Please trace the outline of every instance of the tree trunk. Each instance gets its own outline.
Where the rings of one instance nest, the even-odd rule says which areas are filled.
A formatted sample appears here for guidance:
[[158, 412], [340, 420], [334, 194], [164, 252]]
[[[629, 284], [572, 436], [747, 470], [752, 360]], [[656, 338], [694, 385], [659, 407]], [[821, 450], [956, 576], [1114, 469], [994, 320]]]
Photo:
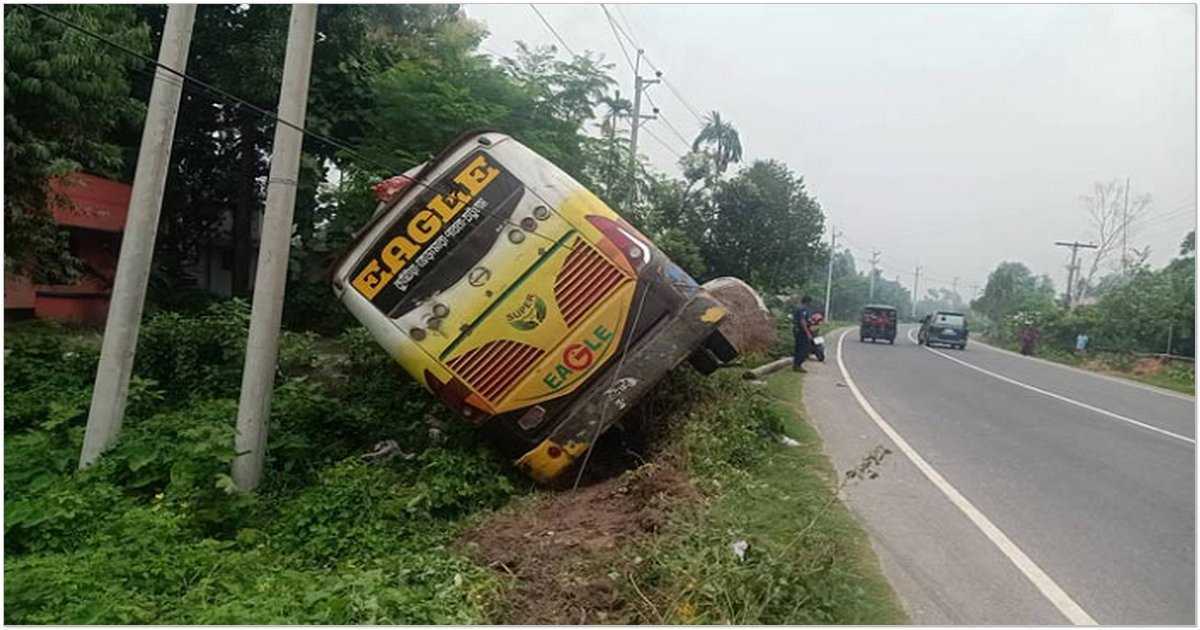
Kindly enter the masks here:
[[248, 124], [242, 129], [241, 169], [241, 179], [238, 197], [233, 218], [232, 292], [234, 296], [243, 297], [249, 296], [250, 265], [252, 250], [251, 218], [257, 206], [256, 182], [257, 176], [257, 128], [252, 124]]

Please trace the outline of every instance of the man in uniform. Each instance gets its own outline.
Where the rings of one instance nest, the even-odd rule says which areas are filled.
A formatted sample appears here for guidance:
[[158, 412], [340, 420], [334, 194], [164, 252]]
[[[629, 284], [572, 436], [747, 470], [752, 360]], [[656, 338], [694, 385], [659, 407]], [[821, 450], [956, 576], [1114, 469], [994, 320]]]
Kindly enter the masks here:
[[795, 342], [793, 361], [793, 370], [797, 372], [806, 373], [803, 364], [812, 350], [812, 335], [810, 327], [811, 308], [810, 310], [811, 297], [805, 294], [801, 299], [800, 306], [793, 312], [793, 331]]

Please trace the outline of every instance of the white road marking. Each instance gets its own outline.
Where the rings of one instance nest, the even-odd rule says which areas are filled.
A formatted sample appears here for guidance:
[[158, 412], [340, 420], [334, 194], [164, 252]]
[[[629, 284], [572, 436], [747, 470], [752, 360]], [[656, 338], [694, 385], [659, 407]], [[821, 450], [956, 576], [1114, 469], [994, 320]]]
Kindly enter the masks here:
[[[1000, 380], [1081, 408], [1124, 422], [1191, 444], [1196, 444], [1196, 440], [1095, 406], [1030, 385], [977, 366], [927, 346], [921, 346], [926, 350], [939, 356]], [[915, 341], [912, 336], [910, 328], [909, 339]]]
[[1088, 376], [1128, 386], [1194, 403], [1196, 402], [1196, 397], [1155, 386], [1076, 367], [1037, 357], [1025, 356], [1015, 352], [976, 340], [972, 343], [992, 351], [1035, 362], [1079, 373]]
[[861, 407], [917, 468], [963, 513], [1070, 622], [1076, 625], [1098, 625], [1096, 621], [1002, 531], [952, 485], [890, 426], [865, 398], [854, 382], [844, 363], [842, 350], [846, 332], [838, 340], [838, 364], [845, 383]]

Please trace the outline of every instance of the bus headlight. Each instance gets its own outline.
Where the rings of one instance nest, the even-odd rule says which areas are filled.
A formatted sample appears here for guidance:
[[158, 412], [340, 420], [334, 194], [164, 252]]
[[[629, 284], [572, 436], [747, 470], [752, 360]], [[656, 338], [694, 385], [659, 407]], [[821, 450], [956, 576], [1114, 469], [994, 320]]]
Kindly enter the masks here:
[[522, 231], [517, 229], [513, 229], [508, 233], [508, 237], [510, 241], [514, 244], [518, 244], [522, 243], [525, 239], [525, 235]]
[[534, 219], [530, 217], [525, 217], [520, 222], [520, 226], [525, 230], [531, 232], [535, 231], [537, 227], [537, 223]]

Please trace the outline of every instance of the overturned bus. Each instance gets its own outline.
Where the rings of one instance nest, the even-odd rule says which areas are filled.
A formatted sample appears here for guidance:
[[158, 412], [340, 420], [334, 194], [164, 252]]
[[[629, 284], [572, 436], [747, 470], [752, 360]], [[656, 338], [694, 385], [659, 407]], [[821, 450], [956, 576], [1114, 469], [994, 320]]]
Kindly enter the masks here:
[[477, 425], [512, 454], [518, 466], [537, 481], [547, 482], [566, 470], [653, 385], [685, 359], [705, 374], [736, 357], [737, 351], [716, 329], [727, 311], [644, 236], [587, 189], [542, 157], [505, 134], [487, 131], [465, 134], [427, 163], [389, 181], [391, 194], [333, 267], [333, 290], [348, 310], [408, 373], [467, 422]]

